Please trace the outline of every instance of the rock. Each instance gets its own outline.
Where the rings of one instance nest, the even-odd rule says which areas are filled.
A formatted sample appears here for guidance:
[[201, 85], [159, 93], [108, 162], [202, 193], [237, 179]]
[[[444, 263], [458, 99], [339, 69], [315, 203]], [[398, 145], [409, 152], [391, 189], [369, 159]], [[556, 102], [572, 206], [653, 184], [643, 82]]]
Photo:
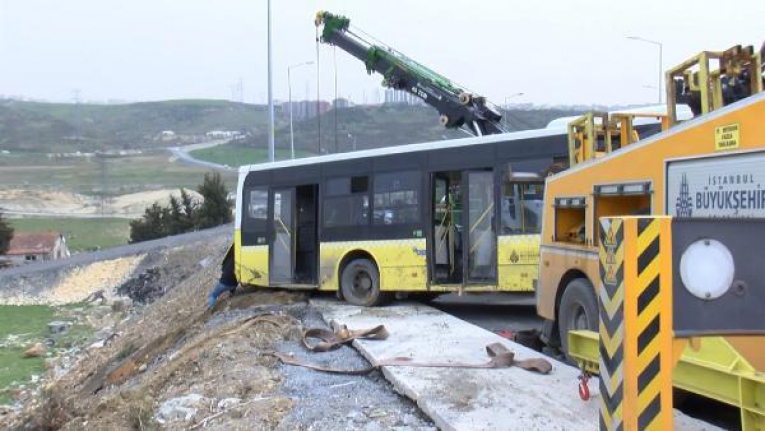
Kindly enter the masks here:
[[62, 334], [68, 331], [71, 326], [71, 322], [59, 321], [55, 321], [48, 323], [48, 329], [50, 334], [55, 335]]
[[141, 364], [138, 368], [138, 372], [142, 373], [146, 371], [147, 369], [147, 365], [145, 364]]
[[156, 416], [157, 421], [161, 424], [178, 421], [189, 422], [193, 419], [197, 412], [199, 407], [203, 407], [206, 403], [206, 398], [198, 394], [191, 394], [181, 397], [173, 398], [166, 401], [161, 405]]
[[379, 424], [375, 422], [369, 422], [364, 426], [363, 430], [366, 431], [384, 431], [384, 428]]
[[347, 415], [347, 418], [355, 423], [359, 424], [364, 423], [368, 421], [368, 418], [362, 413], [357, 411], [353, 411]]
[[41, 343], [38, 343], [33, 346], [29, 348], [23, 353], [23, 357], [26, 358], [30, 358], [39, 357], [43, 355], [46, 351], [46, 347]]
[[375, 408], [365, 412], [368, 417], [373, 419], [383, 417], [388, 415], [388, 413], [384, 410], [380, 408]]
[[227, 410], [239, 404], [242, 400], [239, 398], [225, 398], [218, 401], [217, 405], [217, 409], [218, 411], [222, 411]]
[[400, 421], [402, 421], [404, 425], [411, 426], [418, 425], [419, 421], [414, 415], [410, 414], [404, 414]]
[[127, 305], [124, 300], [120, 299], [115, 299], [111, 304], [111, 310], [114, 312], [122, 312], [126, 310], [127, 306]]

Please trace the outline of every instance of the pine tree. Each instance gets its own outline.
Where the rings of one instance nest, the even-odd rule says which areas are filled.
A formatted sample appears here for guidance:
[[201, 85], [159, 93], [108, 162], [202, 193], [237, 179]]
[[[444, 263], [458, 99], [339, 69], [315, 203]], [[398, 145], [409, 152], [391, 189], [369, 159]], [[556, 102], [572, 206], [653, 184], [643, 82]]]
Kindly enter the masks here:
[[11, 239], [13, 238], [14, 230], [3, 216], [3, 215], [0, 211], [0, 255], [7, 253], [9, 248]]
[[233, 220], [232, 207], [232, 203], [228, 198], [228, 191], [219, 173], [218, 172], [205, 174], [203, 183], [199, 186], [197, 190], [205, 200], [200, 207], [199, 211], [198, 228], [208, 228], [217, 226], [223, 224], [229, 223]]
[[164, 237], [170, 234], [170, 226], [171, 212], [168, 207], [162, 207], [156, 202], [151, 206], [146, 208], [144, 214], [141, 219], [132, 220], [130, 223], [130, 243], [135, 243]]
[[169, 233], [172, 235], [189, 232], [196, 229], [197, 209], [193, 199], [183, 187], [180, 191], [181, 196], [179, 200], [175, 195], [171, 195], [170, 199], [169, 208], [170, 216], [168, 226]]

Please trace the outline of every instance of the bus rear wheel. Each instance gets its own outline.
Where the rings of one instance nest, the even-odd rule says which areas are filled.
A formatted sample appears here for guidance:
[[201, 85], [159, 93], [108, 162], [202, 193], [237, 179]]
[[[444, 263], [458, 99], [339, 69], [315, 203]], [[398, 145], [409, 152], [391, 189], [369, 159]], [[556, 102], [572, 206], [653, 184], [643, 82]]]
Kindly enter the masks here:
[[598, 331], [598, 309], [593, 287], [590, 281], [584, 278], [579, 278], [571, 281], [566, 287], [560, 303], [558, 315], [558, 323], [561, 345], [565, 354], [569, 357], [568, 348], [568, 332], [574, 330], [585, 330]]
[[388, 299], [388, 295], [380, 291], [379, 274], [376, 265], [368, 259], [356, 259], [349, 262], [343, 269], [340, 282], [342, 295], [347, 302], [354, 305], [371, 307], [370, 306], [383, 305]]

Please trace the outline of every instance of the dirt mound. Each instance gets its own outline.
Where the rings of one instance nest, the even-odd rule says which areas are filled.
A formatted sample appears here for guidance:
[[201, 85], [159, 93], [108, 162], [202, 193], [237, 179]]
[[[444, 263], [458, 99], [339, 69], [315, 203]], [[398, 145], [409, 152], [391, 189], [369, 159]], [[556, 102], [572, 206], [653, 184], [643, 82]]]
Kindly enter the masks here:
[[57, 212], [68, 213], [72, 212], [95, 213], [95, 208], [89, 208], [95, 203], [92, 198], [70, 192], [38, 190], [33, 189], [27, 190], [12, 189], [10, 190], [0, 190], [0, 201], [4, 210], [23, 212]]
[[[177, 189], [161, 189], [163, 190], [150, 191], [121, 195], [110, 199], [106, 206], [109, 213], [130, 215], [131, 214], [142, 214], [145, 208], [156, 202], [163, 206], [168, 206], [171, 196], [175, 196], [180, 199], [180, 191]], [[195, 202], [203, 202], [202, 196], [194, 190], [186, 190]]]
[[[27, 190], [11, 189], [9, 190], [0, 190], [0, 201], [4, 210], [11, 212], [24, 213], [70, 215], [94, 215], [103, 213], [104, 215], [135, 218], [143, 214], [145, 208], [157, 202], [161, 205], [168, 205], [171, 196], [180, 197], [180, 191], [176, 189], [166, 189], [133, 193], [111, 197], [102, 203], [100, 197], [84, 195], [71, 192], [29, 189]], [[193, 190], [187, 191], [196, 202], [201, 202], [203, 197]]]

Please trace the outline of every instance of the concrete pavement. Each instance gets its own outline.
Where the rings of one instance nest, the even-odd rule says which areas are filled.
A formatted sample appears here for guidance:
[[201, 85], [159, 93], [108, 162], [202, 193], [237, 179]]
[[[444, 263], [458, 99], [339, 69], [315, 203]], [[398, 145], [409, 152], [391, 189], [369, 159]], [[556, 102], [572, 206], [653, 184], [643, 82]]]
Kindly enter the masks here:
[[[579, 370], [547, 357], [553, 365], [553, 371], [548, 375], [535, 374], [518, 368], [494, 369], [383, 367], [383, 373], [397, 391], [414, 400], [440, 429], [449, 431], [508, 430], [598, 430], [598, 395], [597, 379], [590, 379], [591, 400], [587, 402], [580, 400], [577, 390]], [[485, 346], [499, 341], [515, 352], [517, 359], [540, 357], [541, 353], [511, 342], [488, 331], [428, 306], [410, 303], [403, 303], [381, 308], [363, 308], [328, 299], [317, 299], [311, 301], [328, 321], [333, 320], [345, 324], [351, 329], [369, 328], [379, 324], [385, 325], [391, 337], [383, 341], [356, 340], [353, 345], [370, 361], [402, 356], [410, 357], [418, 361], [446, 361], [480, 363], [487, 361]], [[675, 430], [712, 431], [718, 428], [690, 418], [676, 411]]]

